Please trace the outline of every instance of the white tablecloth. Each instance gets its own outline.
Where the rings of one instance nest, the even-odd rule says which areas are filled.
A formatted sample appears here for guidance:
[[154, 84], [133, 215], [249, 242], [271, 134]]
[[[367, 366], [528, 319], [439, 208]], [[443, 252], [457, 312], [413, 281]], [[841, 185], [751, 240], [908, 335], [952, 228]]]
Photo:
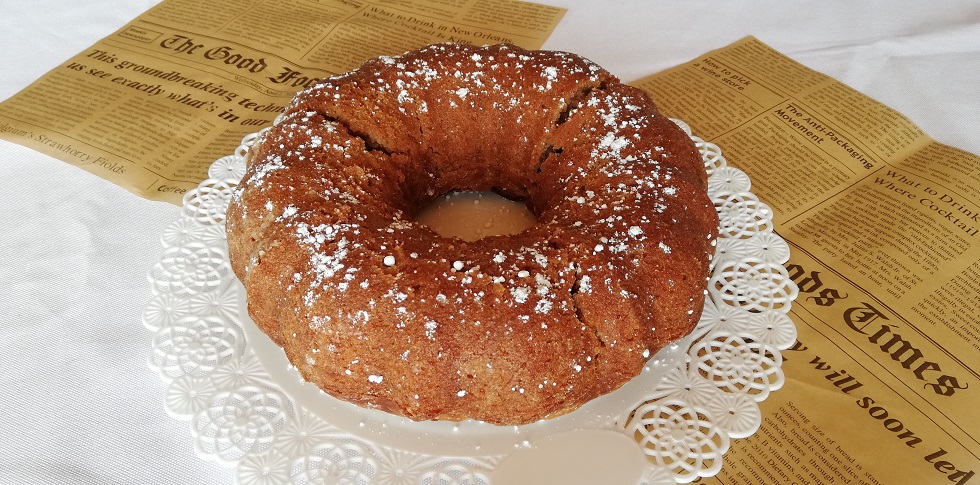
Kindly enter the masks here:
[[[0, 484], [71, 483], [232, 484], [232, 472], [196, 457], [188, 423], [171, 419], [163, 409], [164, 384], [146, 365], [151, 335], [139, 322], [150, 293], [145, 274], [161, 253], [161, 230], [178, 216], [177, 206], [144, 200], [82, 170], [14, 144], [0, 141], [0, 374]], [[900, 111], [939, 141], [980, 154], [980, 3], [973, 0], [925, 2], [919, 0], [831, 1], [741, 0], [689, 2], [541, 0], [570, 10], [544, 47], [581, 53], [628, 81], [671, 67], [750, 34], [806, 65], [834, 77]], [[52, 68], [118, 28], [155, 3], [151, 0], [40, 0], [30, 1], [4, 0], [0, 6], [0, 99], [6, 99]]]

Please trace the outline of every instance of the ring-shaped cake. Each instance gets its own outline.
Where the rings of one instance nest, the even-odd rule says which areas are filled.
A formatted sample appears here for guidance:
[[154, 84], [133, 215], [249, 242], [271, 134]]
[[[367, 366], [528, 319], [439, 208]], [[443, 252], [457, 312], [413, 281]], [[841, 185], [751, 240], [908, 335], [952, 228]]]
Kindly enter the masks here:
[[[396, 57], [380, 57], [301, 92], [249, 153], [247, 171], [228, 208], [226, 222], [231, 266], [247, 290], [248, 310], [257, 326], [282, 348], [304, 377], [337, 398], [419, 420], [478, 420], [513, 426], [563, 414], [630, 381], [657, 350], [690, 332], [700, 317], [718, 226], [717, 213], [706, 193], [706, 173], [692, 139], [658, 111], [647, 95], [580, 56], [562, 52], [525, 50], [511, 45], [437, 44]], [[517, 235], [491, 236], [471, 242], [439, 236], [412, 216], [441, 194], [459, 191], [493, 191], [526, 204], [539, 220]]]

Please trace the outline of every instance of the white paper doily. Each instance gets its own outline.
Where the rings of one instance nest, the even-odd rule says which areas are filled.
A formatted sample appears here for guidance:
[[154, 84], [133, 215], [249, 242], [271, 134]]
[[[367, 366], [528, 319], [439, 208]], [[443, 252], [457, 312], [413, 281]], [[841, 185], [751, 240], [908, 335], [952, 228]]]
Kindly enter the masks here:
[[[252, 134], [230, 155], [213, 162], [206, 180], [185, 195], [181, 216], [163, 231], [161, 259], [148, 273], [153, 295], [143, 314], [143, 324], [154, 333], [149, 363], [167, 386], [165, 409], [173, 418], [189, 421], [198, 456], [235, 469], [239, 485], [294, 483], [461, 485], [488, 485], [524, 466], [536, 467], [539, 476], [550, 477], [549, 464], [577, 462], [619, 466], [598, 450], [639, 457], [638, 483], [650, 485], [685, 483], [718, 473], [731, 439], [751, 436], [762, 423], [758, 403], [783, 385], [781, 352], [796, 340], [796, 327], [786, 314], [798, 293], [784, 266], [789, 256], [788, 244], [773, 231], [772, 211], [752, 193], [747, 174], [728, 165], [718, 146], [692, 135], [702, 155], [709, 177], [709, 193], [720, 216], [720, 234], [703, 315], [694, 333], [652, 357], [642, 374], [619, 390], [562, 417], [523, 426], [501, 427], [478, 422], [420, 423], [343, 403], [302, 382], [278, 349], [254, 327], [243, 308], [244, 292], [228, 265], [224, 225], [225, 210], [245, 168], [244, 156], [259, 134]], [[629, 451], [611, 446], [626, 441]], [[690, 136], [690, 127], [675, 120]]]

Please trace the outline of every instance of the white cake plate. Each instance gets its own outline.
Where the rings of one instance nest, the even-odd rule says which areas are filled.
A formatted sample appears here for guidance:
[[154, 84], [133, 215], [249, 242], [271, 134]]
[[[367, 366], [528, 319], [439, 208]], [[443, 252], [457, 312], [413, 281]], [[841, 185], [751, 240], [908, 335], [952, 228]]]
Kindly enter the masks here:
[[[754, 434], [763, 420], [757, 404], [784, 384], [781, 353], [796, 340], [796, 328], [787, 314], [799, 291], [786, 272], [790, 248], [773, 230], [772, 211], [752, 193], [748, 175], [728, 165], [718, 146], [693, 136], [709, 174], [709, 193], [720, 215], [720, 234], [703, 314], [694, 333], [654, 355], [640, 375], [616, 392], [603, 396], [564, 416], [523, 426], [497, 426], [475, 421], [422, 423], [341, 402], [302, 380], [277, 346], [255, 327], [244, 310], [244, 290], [229, 268], [224, 227], [225, 210], [245, 168], [245, 155], [259, 134], [246, 136], [234, 154], [215, 160], [205, 181], [185, 195], [181, 217], [163, 231], [163, 254], [148, 273], [153, 295], [143, 314], [143, 324], [154, 333], [149, 363], [167, 386], [165, 409], [173, 418], [189, 421], [199, 456], [236, 470], [237, 483], [244, 485], [295, 483], [474, 485], [517, 483], [633, 483], [650, 485], [686, 483], [718, 473], [731, 440]], [[690, 136], [690, 127], [675, 120]]]

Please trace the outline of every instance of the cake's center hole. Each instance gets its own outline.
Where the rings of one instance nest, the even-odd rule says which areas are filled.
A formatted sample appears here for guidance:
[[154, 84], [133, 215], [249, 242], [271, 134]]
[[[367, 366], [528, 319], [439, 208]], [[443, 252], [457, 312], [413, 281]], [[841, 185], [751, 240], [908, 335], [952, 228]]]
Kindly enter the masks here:
[[492, 192], [452, 192], [438, 198], [419, 212], [414, 218], [444, 237], [455, 237], [468, 241], [474, 241], [491, 235], [510, 235], [519, 233], [531, 227], [538, 219], [522, 202], [511, 200]]

